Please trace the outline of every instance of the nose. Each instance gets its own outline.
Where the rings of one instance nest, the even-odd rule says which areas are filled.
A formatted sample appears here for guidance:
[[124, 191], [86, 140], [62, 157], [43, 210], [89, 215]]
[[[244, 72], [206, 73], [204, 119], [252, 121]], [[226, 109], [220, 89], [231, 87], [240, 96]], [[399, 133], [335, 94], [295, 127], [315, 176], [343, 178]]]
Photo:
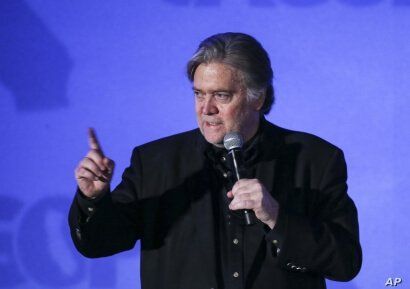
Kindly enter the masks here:
[[218, 109], [214, 102], [214, 100], [212, 96], [208, 96], [210, 97], [206, 97], [204, 103], [203, 102], [202, 113], [205, 115], [211, 115], [216, 114], [218, 113]]

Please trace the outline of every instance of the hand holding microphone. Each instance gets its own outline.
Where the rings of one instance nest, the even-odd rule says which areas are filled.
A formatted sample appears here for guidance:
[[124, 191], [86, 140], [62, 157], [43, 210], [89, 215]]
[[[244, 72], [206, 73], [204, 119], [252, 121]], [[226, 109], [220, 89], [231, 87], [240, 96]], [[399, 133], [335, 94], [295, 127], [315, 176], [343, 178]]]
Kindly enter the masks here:
[[225, 135], [224, 140], [224, 145], [227, 150], [237, 182], [233, 186], [232, 190], [227, 193], [228, 198], [233, 198], [229, 206], [230, 210], [243, 210], [246, 224], [248, 225], [252, 224], [252, 214], [250, 214], [250, 209], [254, 212], [256, 217], [267, 225], [272, 229], [275, 225], [279, 210], [279, 204], [270, 194], [262, 183], [257, 179], [241, 179], [241, 174], [242, 154], [243, 138], [238, 132], [232, 132]]

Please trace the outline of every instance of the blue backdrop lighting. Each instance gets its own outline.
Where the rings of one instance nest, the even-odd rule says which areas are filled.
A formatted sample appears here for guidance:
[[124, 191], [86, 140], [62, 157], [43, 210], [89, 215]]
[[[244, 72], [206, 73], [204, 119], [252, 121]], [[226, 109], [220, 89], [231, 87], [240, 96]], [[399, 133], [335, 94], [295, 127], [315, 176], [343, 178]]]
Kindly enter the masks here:
[[328, 288], [365, 289], [384, 288], [387, 278], [403, 278], [403, 289], [410, 280], [410, 231], [408, 214], [410, 181], [409, 154], [410, 94], [410, 0], [163, 0], [141, 1], [136, 0], [106, 1], [0, 0], [0, 165], [1, 169], [0, 196], [0, 288], [16, 289], [57, 288], [89, 289], [102, 288], [139, 288], [139, 244], [132, 250], [109, 258], [88, 260], [76, 252], [69, 236], [67, 212], [75, 191], [74, 168], [87, 151], [87, 126], [95, 127], [106, 154], [117, 162], [113, 183], [117, 185], [123, 170], [128, 164], [132, 148], [145, 142], [196, 127], [191, 86], [184, 74], [185, 64], [202, 39], [218, 32], [235, 31], [248, 33], [256, 37], [269, 52], [274, 70], [277, 101], [267, 119], [280, 126], [310, 132], [328, 140], [344, 149], [349, 171], [349, 194], [357, 203], [364, 260], [361, 274], [349, 283], [328, 282]]

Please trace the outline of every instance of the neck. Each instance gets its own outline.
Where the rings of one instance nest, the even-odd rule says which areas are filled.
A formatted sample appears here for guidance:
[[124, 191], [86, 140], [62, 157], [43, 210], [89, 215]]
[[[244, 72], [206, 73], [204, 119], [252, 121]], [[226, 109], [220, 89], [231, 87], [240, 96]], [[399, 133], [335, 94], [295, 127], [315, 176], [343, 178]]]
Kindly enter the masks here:
[[253, 120], [251, 125], [244, 129], [243, 128], [243, 133], [244, 141], [246, 142], [253, 138], [256, 134], [258, 131], [260, 124], [260, 116], [258, 115], [256, 115]]

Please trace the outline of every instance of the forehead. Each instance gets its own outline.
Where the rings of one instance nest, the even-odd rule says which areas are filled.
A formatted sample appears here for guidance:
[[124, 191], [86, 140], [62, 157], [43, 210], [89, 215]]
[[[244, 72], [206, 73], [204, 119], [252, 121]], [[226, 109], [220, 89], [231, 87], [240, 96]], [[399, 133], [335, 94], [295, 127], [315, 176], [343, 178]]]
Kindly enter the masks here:
[[243, 83], [240, 71], [236, 69], [229, 65], [221, 63], [215, 62], [209, 63], [203, 63], [198, 66], [195, 72], [194, 77], [194, 88], [201, 89], [239, 89], [243, 84]]

